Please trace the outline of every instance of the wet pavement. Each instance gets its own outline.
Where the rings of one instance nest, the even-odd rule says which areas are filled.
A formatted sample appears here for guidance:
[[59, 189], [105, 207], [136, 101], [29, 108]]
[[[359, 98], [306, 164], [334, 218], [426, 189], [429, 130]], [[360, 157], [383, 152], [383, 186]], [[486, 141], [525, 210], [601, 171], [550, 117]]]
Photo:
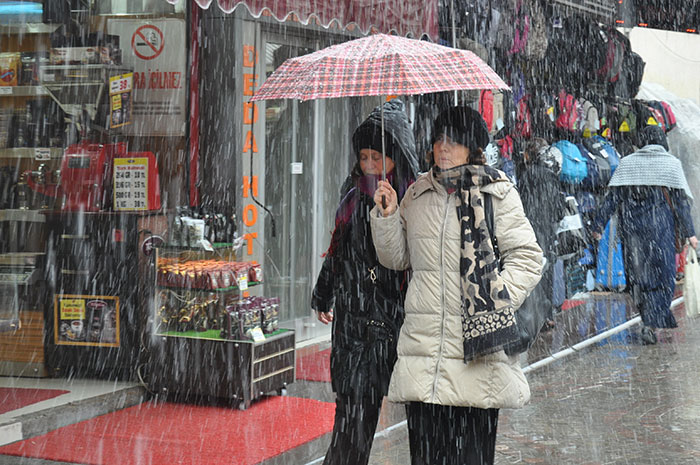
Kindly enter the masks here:
[[[595, 335], [635, 319], [637, 313], [623, 294], [590, 294], [575, 307], [556, 315], [556, 327], [543, 335], [527, 356], [523, 356], [523, 364], [539, 364], [538, 368], [527, 373], [533, 395], [531, 403], [521, 410], [502, 410], [499, 422], [496, 463], [502, 465], [514, 463], [537, 464], [700, 464], [700, 362], [700, 320], [686, 320], [682, 304], [674, 310], [681, 327], [659, 334], [659, 343], [654, 346], [641, 346], [638, 341], [636, 324], [565, 358], [546, 364], [548, 355], [557, 354]], [[370, 461], [371, 465], [405, 465], [410, 463], [404, 406], [385, 402]], [[320, 464], [330, 440], [330, 433], [266, 461], [262, 465]], [[329, 383], [298, 381], [288, 387], [288, 395], [333, 402], [334, 398]], [[0, 465], [58, 465], [63, 463], [0, 455]], [[329, 347], [327, 342], [318, 345], [318, 351]]]
[[[641, 346], [635, 337], [638, 327], [632, 328], [563, 360], [555, 362], [530, 373], [528, 377], [532, 392], [531, 404], [520, 410], [502, 410], [499, 421], [496, 464], [630, 464], [700, 464], [700, 343], [700, 320], [686, 320], [681, 306], [675, 310], [680, 327], [661, 334], [656, 346]], [[383, 434], [376, 438], [370, 465], [404, 465], [409, 463], [407, 430], [404, 424]]]

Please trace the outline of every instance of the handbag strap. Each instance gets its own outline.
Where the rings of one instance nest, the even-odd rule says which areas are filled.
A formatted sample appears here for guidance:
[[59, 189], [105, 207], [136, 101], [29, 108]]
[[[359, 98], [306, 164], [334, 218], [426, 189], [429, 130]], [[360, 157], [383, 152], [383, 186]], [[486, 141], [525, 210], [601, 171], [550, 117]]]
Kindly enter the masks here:
[[503, 265], [500, 259], [500, 251], [498, 246], [498, 242], [495, 234], [494, 217], [492, 197], [490, 194], [482, 192], [484, 201], [484, 207], [485, 219], [491, 240], [496, 260], [498, 260], [499, 264], [499, 271], [502, 271]]

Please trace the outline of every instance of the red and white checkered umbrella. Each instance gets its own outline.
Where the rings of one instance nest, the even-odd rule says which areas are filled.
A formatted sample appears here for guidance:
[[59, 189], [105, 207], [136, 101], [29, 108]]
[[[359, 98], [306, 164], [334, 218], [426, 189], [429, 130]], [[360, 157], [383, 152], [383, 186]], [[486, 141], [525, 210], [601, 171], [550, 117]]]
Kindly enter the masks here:
[[418, 40], [383, 34], [376, 34], [329, 47], [310, 54], [288, 59], [269, 76], [251, 100], [290, 99], [308, 100], [326, 98], [391, 95], [411, 95], [446, 91], [478, 89], [509, 89], [505, 83], [490, 66], [471, 51], [456, 49]]

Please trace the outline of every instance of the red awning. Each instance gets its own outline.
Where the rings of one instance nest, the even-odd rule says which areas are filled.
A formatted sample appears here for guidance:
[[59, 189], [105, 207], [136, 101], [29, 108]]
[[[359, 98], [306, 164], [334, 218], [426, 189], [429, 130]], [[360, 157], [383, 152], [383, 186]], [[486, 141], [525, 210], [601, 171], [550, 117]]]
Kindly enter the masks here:
[[[372, 27], [383, 33], [395, 32], [401, 36], [411, 35], [415, 38], [420, 38], [424, 33], [436, 42], [438, 36], [438, 0], [216, 0], [221, 10], [229, 14], [240, 4], [244, 4], [255, 18], [260, 17], [266, 9], [279, 21], [284, 21], [293, 13], [301, 23], [306, 24], [315, 17], [323, 27], [328, 27], [335, 21], [343, 28], [353, 24], [357, 25], [364, 33], [368, 33]], [[194, 0], [201, 7], [207, 10], [214, 0]], [[167, 0], [171, 3], [175, 3], [179, 0]]]

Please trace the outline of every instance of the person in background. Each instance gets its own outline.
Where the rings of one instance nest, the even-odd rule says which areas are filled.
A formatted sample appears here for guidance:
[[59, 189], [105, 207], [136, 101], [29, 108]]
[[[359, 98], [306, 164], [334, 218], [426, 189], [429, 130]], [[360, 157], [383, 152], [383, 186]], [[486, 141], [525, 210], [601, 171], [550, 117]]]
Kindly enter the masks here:
[[[379, 264], [370, 233], [369, 216], [377, 183], [382, 177], [381, 111], [378, 106], [353, 134], [352, 144], [358, 160], [350, 175], [349, 190], [341, 201], [336, 214], [336, 224], [324, 262], [314, 289], [311, 304], [323, 324], [332, 323], [331, 376], [333, 390], [336, 394], [336, 413], [331, 442], [323, 464], [367, 465], [382, 403], [396, 358], [396, 342], [404, 316], [403, 303], [408, 273], [389, 270]], [[402, 103], [397, 99], [384, 104], [385, 145], [387, 181], [401, 196], [415, 179], [418, 165], [413, 134]]]
[[537, 304], [546, 307], [547, 319], [544, 330], [554, 326], [552, 298], [554, 265], [557, 259], [555, 250], [556, 232], [559, 223], [565, 215], [566, 207], [557, 172], [559, 168], [551, 166], [556, 161], [546, 155], [550, 147], [546, 140], [539, 138], [534, 138], [526, 146], [524, 152], [524, 169], [519, 177], [518, 187], [525, 213], [532, 226], [539, 244], [546, 260], [541, 280], [538, 286], [542, 287], [543, 292], [537, 294], [543, 301]]
[[640, 136], [643, 147], [622, 159], [609, 183], [609, 191], [603, 201], [594, 222], [594, 235], [598, 239], [611, 216], [617, 213], [620, 217], [620, 231], [626, 275], [628, 279], [628, 288], [641, 315], [643, 324], [640, 335], [644, 345], [657, 343], [656, 328], [676, 328], [677, 322], [670, 309], [675, 286], [676, 269], [675, 265], [676, 241], [684, 242], [687, 238], [694, 249], [698, 244], [690, 215], [690, 202], [692, 196], [679, 159], [669, 153], [665, 134], [660, 127], [655, 125], [644, 128]]
[[[390, 383], [388, 400], [406, 403], [411, 461], [412, 465], [463, 464], [493, 464], [499, 408], [522, 407], [530, 399], [530, 391], [517, 356], [507, 357], [502, 347], [513, 340], [514, 313], [540, 279], [542, 255], [531, 226], [525, 216], [517, 190], [504, 173], [488, 166], [471, 164], [473, 159], [481, 159], [489, 138], [485, 123], [477, 112], [467, 107], [454, 107], [442, 112], [434, 122], [432, 148], [433, 166], [409, 188], [399, 206], [400, 197], [390, 183], [380, 182], [374, 196], [375, 206], [371, 214], [372, 235], [380, 263], [390, 269], [401, 270], [411, 268], [412, 274], [405, 301], [406, 317], [399, 336], [398, 357]], [[501, 259], [496, 258], [484, 211], [484, 195], [492, 196], [495, 235]]]

